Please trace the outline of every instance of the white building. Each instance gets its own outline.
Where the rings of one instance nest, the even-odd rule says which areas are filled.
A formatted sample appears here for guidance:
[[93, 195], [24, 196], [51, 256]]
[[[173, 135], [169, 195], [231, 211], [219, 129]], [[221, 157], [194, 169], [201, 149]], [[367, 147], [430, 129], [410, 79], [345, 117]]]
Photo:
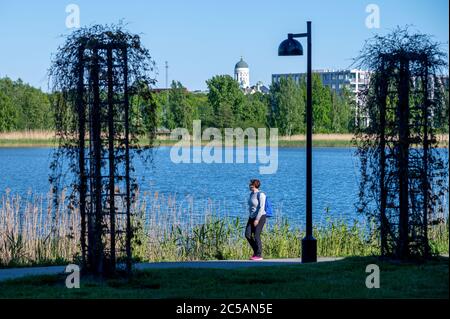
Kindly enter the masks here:
[[244, 88], [244, 93], [247, 94], [253, 94], [259, 92], [259, 93], [268, 94], [270, 91], [270, 89], [264, 85], [263, 84], [260, 80], [256, 84], [245, 89]]
[[[369, 82], [369, 72], [367, 71], [355, 69], [349, 70], [313, 70], [313, 73], [318, 74], [321, 78], [323, 85], [329, 87], [338, 94], [345, 88], [354, 93], [355, 95], [366, 88]], [[272, 83], [278, 83], [281, 78], [286, 78], [290, 76], [298, 83], [302, 78], [306, 77], [306, 73], [292, 73], [290, 74], [272, 74]]]
[[[327, 70], [313, 70], [314, 73], [319, 75], [324, 86], [328, 87], [333, 91], [340, 94], [344, 88], [353, 93], [356, 103], [356, 120], [358, 119], [367, 125], [369, 120], [366, 115], [361, 114], [360, 109], [360, 102], [357, 94], [366, 89], [369, 84], [370, 73], [367, 71], [357, 69], [337, 70]], [[298, 83], [302, 79], [306, 79], [306, 73], [293, 73], [289, 74], [272, 74], [272, 83], [278, 83], [281, 78], [293, 77], [291, 78]]]
[[234, 77], [235, 79], [239, 84], [241, 88], [246, 89], [250, 87], [249, 72], [249, 68], [247, 63], [241, 57], [240, 61], [235, 65], [234, 73]]

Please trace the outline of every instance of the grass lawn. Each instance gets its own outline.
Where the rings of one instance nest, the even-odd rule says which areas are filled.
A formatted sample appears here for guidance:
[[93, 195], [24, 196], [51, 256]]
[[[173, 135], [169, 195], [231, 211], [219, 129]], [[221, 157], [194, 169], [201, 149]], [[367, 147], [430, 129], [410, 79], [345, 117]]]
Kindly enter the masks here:
[[[449, 261], [447, 256], [423, 264], [403, 263], [383, 261], [375, 257], [352, 257], [333, 262], [287, 266], [247, 268], [230, 270], [216, 269], [156, 269], [137, 272], [130, 280], [119, 278], [100, 281], [88, 278], [81, 278], [81, 289], [66, 289], [64, 276], [39, 276], [0, 282], [0, 298], [401, 298], [449, 298]], [[380, 289], [367, 289], [365, 283], [367, 274], [365, 270], [368, 264], [377, 264], [380, 268]]]

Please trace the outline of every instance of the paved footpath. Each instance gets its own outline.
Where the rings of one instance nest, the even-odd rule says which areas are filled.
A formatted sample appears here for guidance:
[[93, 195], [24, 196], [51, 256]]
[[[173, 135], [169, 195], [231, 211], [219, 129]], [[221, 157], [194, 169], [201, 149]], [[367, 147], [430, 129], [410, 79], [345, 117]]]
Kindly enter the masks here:
[[[287, 259], [269, 259], [260, 261], [240, 260], [225, 260], [203, 261], [170, 262], [139, 263], [134, 265], [136, 269], [140, 270], [149, 269], [189, 268], [204, 268], [227, 269], [233, 269], [250, 267], [273, 266], [294, 265], [301, 264], [301, 258], [289, 258]], [[47, 267], [35, 267], [0, 269], [0, 281], [8, 280], [22, 277], [40, 275], [52, 275], [64, 273], [65, 266], [51, 266]], [[319, 257], [317, 262], [328, 262], [342, 259], [343, 258], [323, 257]]]

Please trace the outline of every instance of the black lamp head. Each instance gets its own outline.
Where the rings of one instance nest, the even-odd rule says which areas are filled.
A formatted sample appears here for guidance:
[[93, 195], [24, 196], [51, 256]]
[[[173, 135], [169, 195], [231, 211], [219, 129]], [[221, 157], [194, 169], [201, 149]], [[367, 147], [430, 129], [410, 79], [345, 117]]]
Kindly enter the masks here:
[[278, 55], [281, 56], [299, 56], [303, 55], [303, 48], [300, 42], [294, 39], [292, 34], [288, 34], [288, 39], [285, 40], [280, 43], [278, 50]]

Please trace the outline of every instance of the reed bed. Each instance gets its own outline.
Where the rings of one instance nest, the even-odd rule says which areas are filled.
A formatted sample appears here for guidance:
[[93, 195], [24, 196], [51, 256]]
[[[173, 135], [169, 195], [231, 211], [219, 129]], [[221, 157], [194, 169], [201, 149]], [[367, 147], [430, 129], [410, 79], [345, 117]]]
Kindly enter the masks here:
[[[44, 196], [35, 196], [30, 194], [24, 199], [18, 195], [11, 195], [8, 190], [1, 199], [0, 212], [0, 266], [15, 266], [41, 264], [57, 264], [72, 260], [79, 250], [78, 244], [80, 220], [78, 213], [62, 207], [53, 209], [53, 197], [51, 192]], [[59, 200], [65, 201], [64, 192]]]
[[26, 130], [22, 131], [0, 132], [0, 140], [50, 140], [55, 138], [55, 133], [54, 131], [44, 130]]
[[[247, 259], [251, 254], [250, 248], [243, 234], [247, 218], [229, 216], [225, 213], [226, 209], [222, 204], [209, 200], [202, 206], [204, 210], [198, 211], [192, 197], [179, 202], [175, 196], [166, 196], [156, 192], [144, 192], [139, 194], [132, 208], [135, 233], [133, 241], [133, 253], [136, 261], [178, 261], [224, 259]], [[36, 265], [63, 264], [78, 260], [80, 253], [79, 241], [80, 233], [80, 219], [77, 209], [66, 205], [55, 207], [52, 193], [37, 196], [30, 193], [23, 198], [8, 191], [1, 197], [0, 208], [0, 267], [7, 267]], [[314, 230], [314, 235], [317, 239], [319, 256], [363, 256], [379, 254], [379, 243], [373, 224], [355, 220], [352, 224], [341, 219], [333, 218], [328, 214]], [[301, 227], [292, 225], [279, 209], [275, 209], [275, 216], [269, 219], [262, 235], [264, 256], [268, 258], [286, 258], [299, 257], [301, 253], [301, 243], [304, 233]], [[446, 222], [430, 227], [430, 241], [434, 254], [448, 254], [449, 246], [449, 225], [447, 217]], [[65, 194], [61, 193], [59, 202], [66, 202]]]
[[[45, 139], [53, 139], [55, 136], [55, 132], [50, 130], [26, 130], [22, 131], [0, 132], [0, 139], [12, 140], [16, 140], [25, 139], [25, 140], [32, 139], [44, 140]], [[346, 140], [351, 141], [353, 134], [314, 134], [314, 137], [319, 140]], [[305, 140], [306, 138], [304, 134], [298, 134], [300, 135], [283, 136], [279, 136], [279, 139], [284, 140]], [[159, 139], [168, 139], [168, 136], [164, 135], [159, 135]], [[447, 139], [448, 141], [448, 134]]]
[[[26, 131], [0, 132], [0, 147], [46, 147], [52, 147], [56, 145], [55, 133], [53, 131], [37, 130], [29, 130]], [[335, 133], [329, 134], [313, 134], [313, 147], [349, 147], [353, 146], [352, 141], [353, 135], [346, 133], [341, 134]], [[301, 134], [288, 136], [278, 136], [278, 147], [304, 147], [306, 142], [306, 136]], [[171, 140], [169, 135], [158, 134], [154, 146], [171, 146], [178, 142], [178, 140]], [[448, 147], [449, 139], [449, 134], [437, 134], [438, 143], [439, 147]], [[149, 142], [147, 137], [142, 137], [140, 141], [145, 144]], [[202, 141], [202, 145], [206, 145], [208, 141]]]

